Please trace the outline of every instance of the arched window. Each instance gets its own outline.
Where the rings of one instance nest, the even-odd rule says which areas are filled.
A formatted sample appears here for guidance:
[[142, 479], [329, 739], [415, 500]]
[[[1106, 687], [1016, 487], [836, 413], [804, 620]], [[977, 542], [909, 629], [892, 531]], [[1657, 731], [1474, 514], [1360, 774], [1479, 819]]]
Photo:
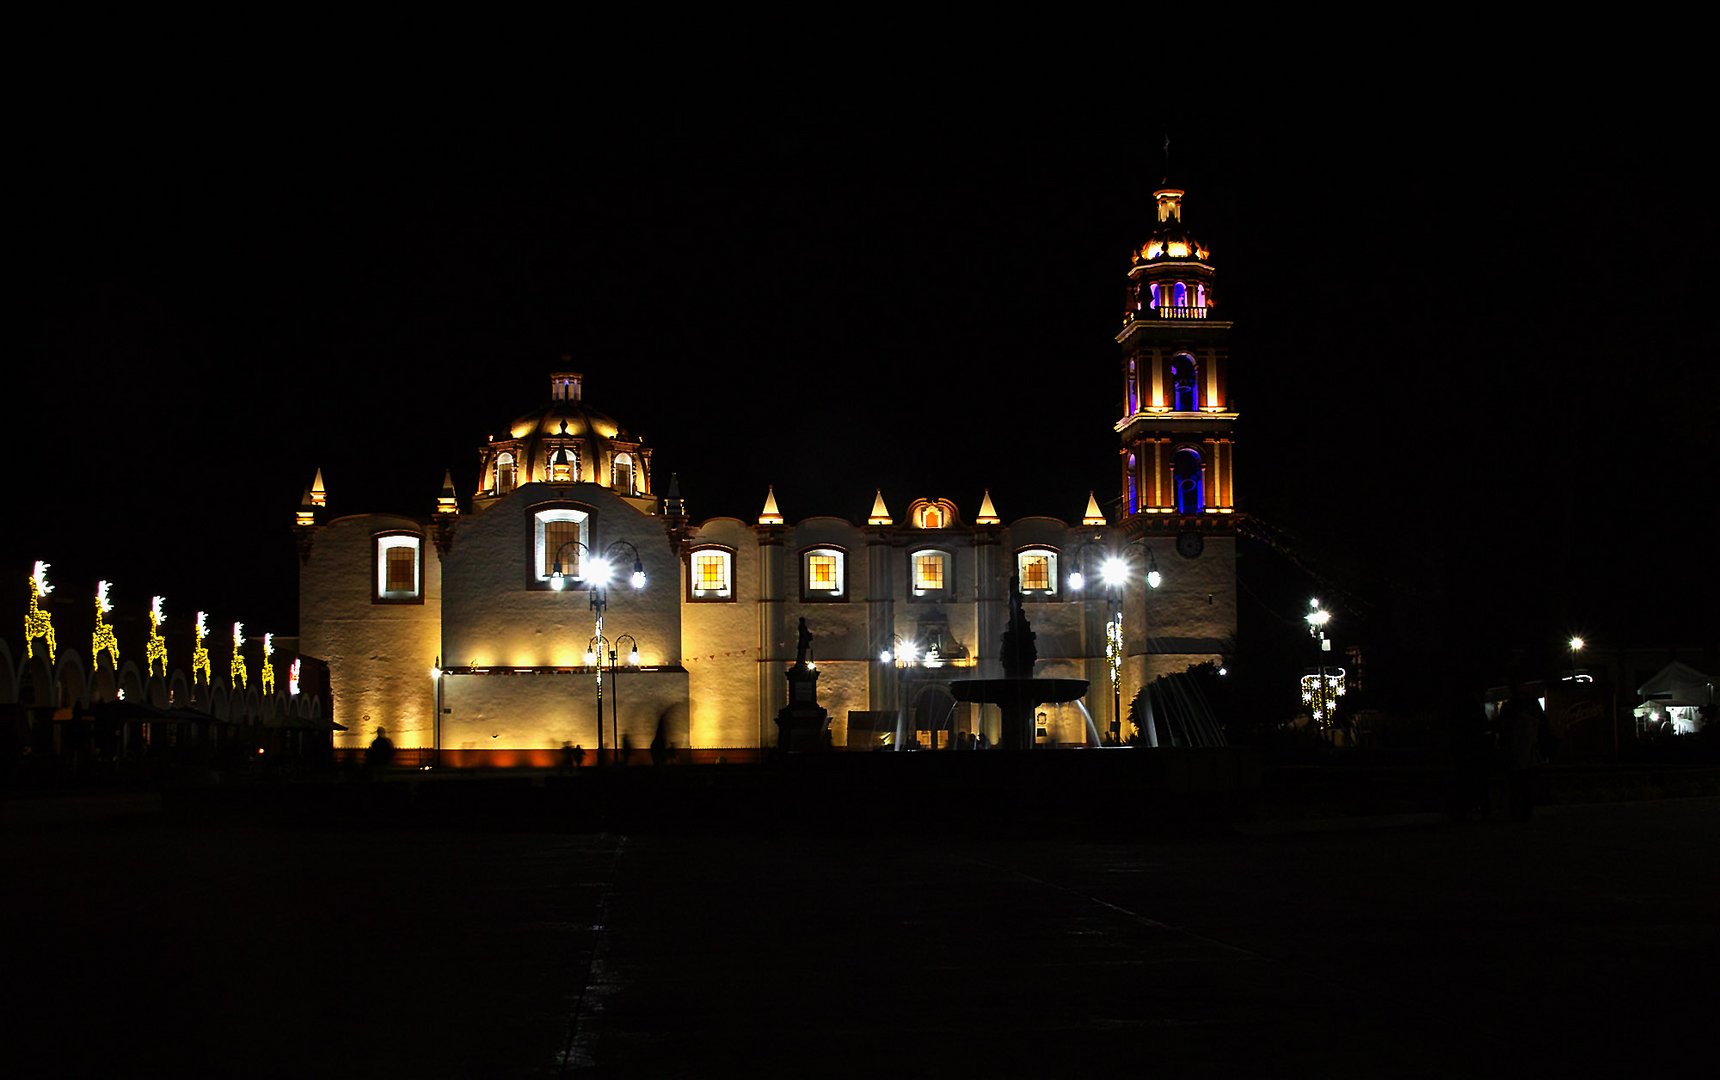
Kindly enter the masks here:
[[1020, 590], [1027, 595], [1054, 596], [1057, 591], [1057, 552], [1046, 548], [1030, 548], [1017, 553], [1017, 572]]
[[1149, 307], [1156, 310], [1160, 305], [1160, 297], [1159, 286], [1156, 282], [1150, 285], [1150, 302]]
[[629, 454], [616, 454], [614, 461], [614, 490], [620, 493], [630, 495], [634, 493], [633, 463]]
[[802, 553], [802, 577], [801, 600], [806, 601], [841, 601], [846, 599], [845, 552], [836, 548], [811, 548]]
[[511, 492], [516, 487], [516, 465], [514, 456], [510, 453], [504, 451], [497, 456], [495, 468], [495, 493], [499, 495]]
[[699, 602], [734, 600], [733, 575], [733, 551], [721, 548], [701, 548], [692, 552], [689, 573], [689, 586], [692, 600]]
[[922, 549], [910, 555], [912, 595], [917, 598], [949, 599], [951, 595], [951, 559], [948, 553], [940, 550]]
[[1128, 513], [1132, 515], [1138, 513], [1139, 509], [1136, 476], [1137, 459], [1135, 454], [1130, 453], [1127, 458], [1127, 469], [1126, 488]]
[[1139, 392], [1136, 361], [1132, 358], [1128, 364], [1126, 395], [1126, 414], [1131, 416], [1139, 411]]
[[1191, 447], [1182, 447], [1174, 453], [1172, 461], [1177, 513], [1185, 515], [1200, 514], [1204, 508], [1204, 471], [1202, 458], [1199, 452]]
[[1197, 285], [1197, 306], [1204, 309], [1207, 305], [1204, 283]]
[[1184, 282], [1179, 281], [1174, 284], [1173, 301], [1173, 306], [1181, 308], [1187, 306], [1187, 288]]
[[1176, 355], [1172, 360], [1171, 369], [1173, 388], [1173, 408], [1177, 411], [1196, 411], [1198, 407], [1198, 369], [1195, 359], [1187, 353]]

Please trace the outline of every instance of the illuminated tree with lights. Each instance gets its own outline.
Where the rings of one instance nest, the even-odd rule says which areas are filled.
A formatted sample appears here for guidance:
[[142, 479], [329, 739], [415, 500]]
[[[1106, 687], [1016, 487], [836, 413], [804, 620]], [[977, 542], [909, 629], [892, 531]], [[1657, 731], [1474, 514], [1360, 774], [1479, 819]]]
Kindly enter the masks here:
[[151, 603], [150, 620], [150, 633], [146, 645], [146, 667], [150, 675], [155, 674], [155, 664], [159, 661], [163, 678], [167, 675], [167, 651], [165, 641], [160, 632], [160, 625], [166, 620], [163, 609], [164, 597], [154, 596]]
[[243, 689], [248, 687], [248, 676], [241, 650], [245, 640], [242, 630], [242, 622], [233, 623], [232, 643], [233, 649], [229, 672], [231, 685]]
[[99, 667], [100, 654], [104, 651], [109, 652], [114, 670], [118, 671], [119, 653], [117, 641], [112, 625], [104, 621], [104, 617], [114, 609], [108, 599], [109, 582], [103, 580], [98, 582], [95, 600], [96, 613], [94, 631], [92, 637], [92, 664]]
[[203, 645], [208, 633], [206, 612], [198, 611], [196, 615], [195, 640], [192, 663], [192, 679], [195, 686], [198, 673], [202, 673], [203, 685], [208, 686], [212, 680], [209, 650]]
[[50, 614], [39, 607], [39, 601], [54, 589], [47, 581], [46, 572], [50, 564], [36, 560], [30, 580], [31, 591], [28, 610], [25, 621], [27, 659], [33, 657], [33, 641], [37, 638], [43, 638], [49, 655], [50, 665], [55, 662], [56, 647], [55, 636]]
[[274, 693], [275, 678], [271, 658], [273, 653], [272, 642], [272, 633], [266, 633], [263, 640], [263, 660], [260, 674], [261, 678], [261, 690], [265, 699]]

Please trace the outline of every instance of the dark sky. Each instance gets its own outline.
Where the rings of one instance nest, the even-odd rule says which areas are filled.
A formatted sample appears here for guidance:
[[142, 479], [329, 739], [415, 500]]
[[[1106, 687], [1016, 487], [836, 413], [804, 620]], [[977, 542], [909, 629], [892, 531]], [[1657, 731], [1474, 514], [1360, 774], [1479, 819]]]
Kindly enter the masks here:
[[1189, 225], [1212, 249], [1222, 314], [1234, 320], [1233, 397], [1241, 411], [1238, 498], [1323, 578], [1365, 605], [1397, 605], [1446, 624], [1610, 641], [1714, 638], [1714, 214], [1684, 143], [1659, 131], [1621, 137], [1580, 122], [1320, 130], [1262, 119], [1190, 130], [1066, 123], [1051, 114], [989, 124], [931, 113], [910, 120], [670, 122], [501, 130], [485, 123], [299, 125], [250, 136], [226, 128], [116, 121], [109, 131], [24, 134], [14, 215], [25, 330], [3, 419], [14, 475], [4, 540], [6, 595], [20, 607], [31, 559], [48, 559], [63, 602], [105, 576], [134, 613], [161, 591], [174, 611], [286, 634], [297, 625], [291, 515], [315, 468], [323, 468], [334, 512], [428, 512], [446, 467], [468, 496], [484, 438], [542, 402], [563, 353], [587, 376], [587, 398], [654, 445], [660, 482], [676, 471], [694, 517], [755, 515], [770, 483], [790, 519], [822, 512], [862, 518], [879, 486], [897, 514], [912, 497], [951, 497], [970, 515], [988, 486], [1002, 515], [1078, 516], [1089, 492], [1116, 497], [1117, 332], [1128, 249], [1148, 231], [1167, 133]]

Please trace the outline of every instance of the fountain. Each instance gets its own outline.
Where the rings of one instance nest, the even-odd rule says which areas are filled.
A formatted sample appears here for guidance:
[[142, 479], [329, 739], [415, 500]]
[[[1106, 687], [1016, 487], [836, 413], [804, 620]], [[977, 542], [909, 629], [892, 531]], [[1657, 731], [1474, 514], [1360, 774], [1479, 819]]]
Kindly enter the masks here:
[[1077, 701], [1085, 695], [1089, 684], [1086, 679], [1036, 678], [1032, 674], [1037, 658], [1034, 634], [1024, 614], [1018, 576], [1011, 576], [1011, 613], [1008, 626], [1002, 635], [1001, 659], [1004, 675], [1000, 678], [955, 679], [948, 682], [949, 690], [956, 701], [997, 704], [1002, 714], [1002, 729], [998, 747], [1012, 750], [1032, 748], [1034, 736], [1034, 712], [1039, 705]]

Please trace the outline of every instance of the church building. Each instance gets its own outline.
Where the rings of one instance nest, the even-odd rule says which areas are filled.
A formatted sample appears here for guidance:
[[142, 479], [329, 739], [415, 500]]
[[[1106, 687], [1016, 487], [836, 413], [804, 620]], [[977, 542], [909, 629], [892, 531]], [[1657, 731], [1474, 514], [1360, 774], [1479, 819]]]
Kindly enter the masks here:
[[1112, 431], [1092, 437], [1118, 440], [1118, 518], [1107, 520], [1092, 492], [1081, 520], [1004, 519], [986, 491], [888, 506], [879, 492], [854, 492], [865, 518], [793, 518], [763, 483], [756, 519], [689, 519], [675, 477], [660, 477], [648, 447], [588, 397], [586, 372], [551, 373], [548, 400], [481, 447], [481, 478], [464, 505], [450, 478], [426, 519], [374, 513], [331, 517], [320, 472], [297, 514], [301, 575], [299, 650], [326, 662], [337, 746], [357, 751], [383, 727], [396, 747], [447, 766], [557, 763], [565, 748], [670, 747], [684, 760], [748, 759], [779, 745], [778, 714], [789, 699], [788, 669], [806, 651], [834, 750], [995, 746], [1001, 733], [996, 707], [956, 700], [951, 680], [1001, 676], [1000, 645], [1016, 592], [1037, 640], [1036, 675], [1087, 680], [1084, 699], [1039, 708], [1031, 738], [1039, 746], [1159, 741], [1160, 733], [1131, 725], [1128, 704], [1149, 681], [1228, 654], [1236, 626], [1234, 423], [1228, 388], [1228, 322], [1217, 318], [1210, 252], [1183, 227], [1181, 189], [1156, 191], [1157, 225], [1130, 258], [1119, 342], [1123, 410]]

